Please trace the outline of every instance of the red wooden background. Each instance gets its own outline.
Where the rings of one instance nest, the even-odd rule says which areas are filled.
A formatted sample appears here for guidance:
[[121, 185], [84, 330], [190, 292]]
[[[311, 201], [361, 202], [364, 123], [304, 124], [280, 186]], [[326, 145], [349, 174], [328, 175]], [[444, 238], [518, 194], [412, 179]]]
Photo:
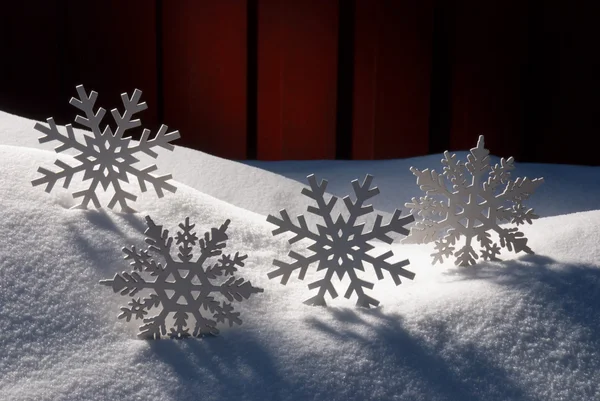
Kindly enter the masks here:
[[513, 155], [521, 161], [599, 165], [597, 124], [600, 60], [598, 53], [600, 2], [435, 0], [153, 0], [103, 1], [43, 0], [3, 4], [0, 24], [0, 110], [42, 120], [52, 115], [59, 123], [71, 122], [76, 111], [67, 105], [78, 83], [100, 92], [99, 103], [108, 109], [120, 106], [119, 93], [140, 88], [149, 107], [141, 117], [145, 126], [154, 130], [162, 122], [183, 134], [179, 144], [231, 159], [257, 158], [262, 160], [351, 158], [356, 159], [401, 158], [473, 147], [479, 134], [484, 134], [488, 146], [495, 155]]

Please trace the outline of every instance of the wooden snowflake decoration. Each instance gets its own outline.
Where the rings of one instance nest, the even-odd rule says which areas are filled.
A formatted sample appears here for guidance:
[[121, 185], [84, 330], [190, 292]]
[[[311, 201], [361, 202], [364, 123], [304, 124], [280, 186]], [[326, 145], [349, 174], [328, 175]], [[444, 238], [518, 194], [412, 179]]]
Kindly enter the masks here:
[[[485, 260], [497, 260], [502, 246], [511, 251], [533, 253], [527, 244], [527, 240], [517, 227], [500, 226], [500, 222], [509, 222], [518, 226], [538, 218], [531, 209], [525, 208], [524, 203], [542, 182], [544, 178], [520, 178], [512, 179], [510, 171], [514, 169], [513, 158], [501, 159], [499, 164], [491, 166], [489, 152], [484, 146], [484, 137], [480, 136], [476, 147], [470, 150], [465, 163], [457, 160], [456, 155], [446, 151], [442, 160], [443, 170], [441, 174], [429, 169], [421, 170], [411, 167], [411, 171], [417, 178], [417, 183], [427, 196], [415, 198], [405, 206], [422, 218], [411, 228], [409, 236], [402, 241], [406, 243], [427, 243], [435, 240], [435, 251], [432, 255], [434, 264], [452, 256], [456, 259], [454, 264], [463, 266], [474, 265], [480, 256]], [[476, 252], [473, 245], [476, 240], [480, 246], [480, 254]], [[492, 239], [491, 232], [496, 232], [500, 245]], [[464, 244], [458, 247], [457, 243], [461, 238], [465, 239]]]
[[84, 135], [84, 142], [79, 142], [76, 138], [71, 124], [66, 125], [67, 135], [60, 133], [53, 118], [47, 118], [48, 127], [37, 122], [34, 128], [44, 135], [38, 139], [40, 143], [56, 141], [61, 144], [54, 150], [58, 153], [71, 149], [80, 152], [74, 157], [79, 164], [72, 166], [58, 159], [54, 163], [60, 168], [57, 172], [41, 167], [37, 171], [43, 175], [32, 181], [33, 186], [45, 184], [45, 191], [50, 192], [58, 181], [63, 180], [63, 187], [68, 188], [74, 176], [83, 172], [83, 181], [90, 181], [86, 189], [73, 193], [74, 198], [81, 198], [81, 203], [74, 207], [86, 209], [90, 202], [97, 208], [101, 207], [96, 191], [100, 185], [105, 190], [112, 188], [114, 194], [107, 206], [112, 209], [118, 203], [123, 212], [134, 212], [127, 202], [136, 200], [137, 196], [123, 189], [121, 185], [129, 182], [129, 176], [135, 177], [142, 192], [147, 191], [147, 185], [152, 186], [159, 198], [164, 196], [164, 191], [176, 192], [176, 187], [167, 181], [171, 179], [171, 175], [156, 176], [150, 173], [158, 169], [154, 164], [141, 169], [134, 166], [139, 160], [137, 155], [143, 153], [155, 159], [158, 155], [153, 148], [161, 147], [170, 150], [175, 149], [171, 142], [180, 137], [178, 130], [167, 133], [168, 127], [163, 124], [153, 139], [149, 139], [150, 130], [144, 129], [139, 142], [132, 141], [130, 137], [123, 137], [126, 131], [141, 126], [141, 121], [132, 117], [147, 108], [146, 102], [139, 103], [142, 92], [136, 89], [130, 97], [124, 92], [121, 96], [125, 110], [122, 114], [116, 109], [111, 110], [111, 114], [116, 124], [116, 129], [114, 133], [109, 124], [101, 125], [106, 112], [105, 108], [94, 109], [98, 94], [93, 90], [88, 97], [83, 85], [76, 86], [79, 99], [71, 98], [69, 103], [86, 115], [76, 115], [75, 122], [91, 130], [91, 135]]
[[316, 271], [325, 270], [324, 277], [308, 285], [308, 289], [317, 289], [317, 294], [304, 303], [311, 305], [326, 305], [325, 295], [329, 294], [333, 299], [338, 296], [332, 281], [335, 274], [340, 280], [345, 276], [349, 276], [350, 282], [344, 296], [349, 299], [355, 292], [357, 296], [357, 305], [364, 307], [377, 306], [379, 302], [364, 291], [373, 289], [374, 284], [359, 277], [356, 272], [365, 270], [365, 263], [371, 265], [379, 280], [383, 280], [385, 269], [396, 285], [401, 284], [401, 277], [413, 279], [415, 274], [403, 268], [410, 263], [406, 259], [392, 263], [388, 260], [393, 257], [393, 251], [388, 251], [378, 256], [374, 256], [369, 253], [375, 247], [370, 241], [379, 240], [391, 245], [393, 239], [387, 234], [394, 232], [406, 235], [410, 232], [404, 226], [414, 221], [413, 215], [402, 216], [399, 210], [395, 211], [389, 222], [384, 225], [382, 215], [377, 215], [371, 231], [364, 231], [364, 223], [357, 223], [357, 218], [373, 212], [373, 205], [364, 205], [367, 200], [379, 194], [379, 189], [375, 187], [371, 188], [373, 177], [367, 174], [362, 186], [357, 179], [351, 182], [357, 199], [353, 201], [348, 195], [342, 199], [349, 214], [347, 220], [340, 214], [336, 218], [330, 213], [339, 198], [333, 196], [328, 200], [324, 199], [327, 181], [323, 179], [319, 185], [314, 175], [308, 175], [309, 188], [302, 189], [302, 194], [314, 200], [317, 205], [306, 208], [308, 212], [322, 218], [324, 225], [318, 224], [316, 233], [308, 227], [304, 214], [297, 217], [298, 225], [293, 222], [285, 209], [280, 211], [280, 218], [269, 214], [267, 221], [277, 226], [272, 235], [276, 235], [289, 232], [295, 234], [288, 242], [292, 244], [302, 239], [308, 239], [314, 243], [306, 248], [313, 254], [305, 256], [291, 250], [289, 256], [294, 260], [290, 263], [274, 259], [273, 264], [278, 268], [267, 275], [271, 279], [281, 276], [281, 283], [286, 284], [293, 272], [299, 270], [298, 278], [303, 280], [310, 265], [316, 264]]
[[[238, 253], [223, 255], [222, 251], [229, 236], [225, 233], [231, 220], [227, 220], [218, 228], [213, 228], [202, 237], [198, 238], [188, 218], [179, 225], [180, 230], [174, 238], [148, 216], [146, 220], [148, 228], [145, 232], [148, 249], [139, 251], [133, 246], [123, 249], [126, 260], [131, 260], [132, 272], [116, 274], [113, 279], [100, 282], [125, 296], [134, 296], [141, 292], [147, 292], [145, 296], [132, 298], [127, 307], [122, 307], [119, 318], [129, 321], [133, 318], [144, 322], [138, 335], [143, 338], [156, 339], [167, 334], [168, 317], [172, 317], [173, 323], [168, 333], [171, 338], [179, 339], [207, 334], [218, 334], [217, 323], [241, 324], [240, 313], [235, 311], [232, 302], [247, 299], [252, 295], [264, 291], [242, 278], [236, 278], [234, 275], [247, 257]], [[178, 248], [177, 258], [172, 256], [171, 249], [174, 239]], [[187, 322], [191, 316], [196, 323], [191, 333]], [[154, 309], [161, 310], [154, 316], [148, 317], [149, 311]], [[195, 257], [192, 251], [197, 244], [200, 253]], [[152, 254], [156, 254], [164, 263], [158, 262]], [[218, 260], [210, 261], [219, 256]]]

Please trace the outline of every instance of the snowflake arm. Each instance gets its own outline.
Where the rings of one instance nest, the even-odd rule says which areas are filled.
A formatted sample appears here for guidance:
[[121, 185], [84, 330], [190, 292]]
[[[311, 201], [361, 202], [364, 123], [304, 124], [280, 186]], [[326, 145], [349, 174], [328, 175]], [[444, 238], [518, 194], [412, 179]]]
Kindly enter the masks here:
[[124, 168], [126, 172], [136, 176], [141, 192], [146, 192], [147, 188], [146, 183], [150, 184], [154, 189], [158, 197], [161, 198], [164, 196], [164, 190], [175, 193], [177, 188], [173, 185], [168, 183], [167, 181], [172, 179], [172, 175], [168, 174], [160, 176], [155, 176], [149, 173], [151, 173], [159, 168], [155, 165], [151, 165], [139, 170], [136, 169], [129, 165], [125, 165]]
[[179, 251], [178, 256], [180, 260], [189, 262], [192, 257], [192, 247], [197, 243], [198, 239], [195, 232], [191, 232], [195, 226], [195, 224], [190, 224], [188, 216], [184, 223], [178, 225], [182, 231], [179, 231], [176, 236], [176, 244], [180, 244], [178, 249]]
[[308, 212], [321, 217], [329, 224], [333, 224], [331, 217], [331, 212], [336, 203], [338, 198], [334, 196], [327, 202], [324, 197], [325, 191], [327, 187], [327, 181], [322, 179], [319, 185], [314, 174], [312, 174], [307, 177], [311, 189], [303, 188], [301, 193], [306, 196], [312, 199], [317, 203], [317, 207], [311, 206], [306, 207]]
[[100, 107], [96, 113], [93, 111], [98, 95], [96, 91], [91, 91], [90, 95], [88, 96], [84, 89], [83, 85], [78, 85], [76, 89], [79, 96], [79, 99], [72, 97], [68, 103], [85, 113], [85, 117], [78, 115], [75, 118], [75, 122], [91, 130], [95, 138], [100, 138], [102, 135], [100, 124], [106, 112], [104, 108]]
[[376, 273], [377, 278], [381, 280], [384, 278], [382, 270], [387, 270], [396, 285], [400, 285], [401, 281], [400, 277], [404, 277], [413, 280], [416, 274], [407, 270], [402, 267], [409, 265], [409, 261], [407, 260], [400, 261], [392, 264], [386, 260], [393, 256], [393, 251], [389, 251], [376, 257], [366, 254], [363, 261], [370, 263], [373, 267]]
[[439, 234], [445, 227], [441, 224], [431, 219], [425, 219], [416, 222], [411, 228], [409, 236], [406, 237], [402, 242], [406, 244], [421, 244], [428, 243], [435, 240]]
[[444, 257], [448, 258], [452, 255], [455, 249], [454, 246], [455, 242], [452, 236], [448, 235], [443, 238], [435, 242], [435, 248], [436, 252], [433, 253], [429, 256], [433, 256], [432, 264], [436, 264], [438, 262], [443, 263], [443, 259]]
[[439, 194], [444, 195], [448, 197], [453, 197], [453, 195], [448, 189], [445, 184], [443, 175], [438, 174], [435, 170], [426, 169], [422, 171], [415, 168], [411, 166], [410, 170], [417, 178], [417, 183], [422, 191], [426, 192], [427, 195]]
[[115, 293], [119, 292], [123, 295], [133, 296], [143, 289], [152, 288], [154, 287], [154, 283], [145, 281], [137, 272], [128, 273], [124, 272], [121, 274], [116, 274], [112, 280], [103, 280], [99, 283], [111, 287]]
[[214, 316], [216, 322], [225, 322], [227, 321], [230, 327], [234, 324], [242, 325], [242, 320], [239, 318], [240, 314], [239, 312], [233, 312], [233, 308], [231, 304], [223, 303], [223, 306], [217, 310]]
[[[88, 150], [85, 145], [77, 141], [71, 124], [66, 124], [67, 136], [62, 135], [58, 130], [58, 128], [53, 118], [47, 118], [48, 128], [42, 124], [38, 123], [35, 124], [34, 129], [42, 133], [42, 136], [38, 138], [38, 142], [41, 144], [48, 142], [55, 141], [62, 143], [54, 149], [56, 153], [60, 153], [66, 150], [71, 149], [77, 150], [85, 154]], [[85, 138], [90, 136], [84, 135]]]
[[[150, 174], [158, 169], [156, 165], [151, 165], [139, 170], [136, 169], [130, 165], [124, 165], [127, 172], [137, 177], [139, 187], [142, 192], [146, 192], [147, 188], [146, 183], [150, 184], [154, 189], [158, 197], [162, 198], [165, 190], [174, 193], [176, 192], [176, 187], [166, 181], [173, 179], [171, 174], [156, 176]], [[168, 127], [162, 124], [156, 136], [151, 140], [147, 140], [150, 134], [150, 130], [144, 129], [143, 133], [138, 145], [132, 147], [127, 150], [130, 153], [135, 153], [140, 151], [154, 158], [159, 155], [152, 149], [155, 147], [161, 147], [172, 151], [174, 147], [171, 142], [181, 137], [178, 131], [167, 133]]]
[[510, 179], [510, 171], [514, 169], [514, 160], [512, 156], [507, 159], [501, 158], [500, 163], [493, 166], [491, 169], [489, 177], [487, 184], [493, 191], [496, 187], [501, 184], [506, 184]]
[[[210, 268], [211, 274], [218, 276], [223, 275], [225, 276], [232, 275], [238, 270], [236, 266], [242, 267], [245, 265], [243, 261], [247, 258], [247, 255], [241, 255], [237, 251], [232, 260], [231, 255], [222, 255], [217, 264]], [[208, 275], [208, 269], [207, 272]]]
[[180, 310], [174, 313], [174, 327], [171, 328], [169, 336], [172, 338], [181, 339], [190, 337], [189, 328], [186, 328], [187, 324], [187, 320], [189, 316], [185, 311]]
[[[356, 179], [351, 182], [357, 200], [354, 203], [349, 196], [344, 197], [344, 202], [347, 209], [350, 214], [349, 225], [353, 226], [357, 218], [370, 213], [374, 210], [372, 205], [363, 205], [366, 201], [374, 197], [380, 193], [379, 189], [376, 187], [371, 188], [373, 176], [367, 174], [362, 185]], [[331, 208], [326, 207], [327, 216], [330, 216]], [[318, 205], [321, 207], [329, 205]], [[326, 183], [322, 186], [326, 187]], [[322, 198], [322, 192], [321, 194], [321, 200]]]
[[362, 234], [362, 241], [368, 241], [374, 239], [378, 239], [390, 245], [394, 240], [387, 233], [394, 232], [407, 236], [410, 231], [405, 226], [415, 221], [414, 215], [401, 216], [401, 212], [396, 209], [388, 224], [382, 225], [383, 216], [377, 214], [372, 230], [368, 233]]
[[[195, 327], [193, 332], [193, 336], [198, 337], [205, 334], [216, 335], [220, 332], [219, 331], [216, 326], [216, 321], [211, 319], [205, 318], [198, 310], [193, 312], [196, 322]], [[216, 310], [220, 303], [211, 298], [214, 306], [210, 307], [205, 306], [205, 310], [209, 309], [211, 313], [219, 313]]]
[[145, 271], [150, 273], [150, 275], [155, 276], [162, 272], [164, 269], [162, 265], [153, 260], [148, 251], [149, 250], [143, 250], [137, 251], [135, 246], [131, 246], [131, 248], [122, 248], [125, 255], [124, 259], [133, 261], [130, 264], [134, 271]]
[[527, 240], [522, 232], [518, 231], [518, 228], [513, 228], [501, 229], [500, 234], [499, 232], [501, 246], [506, 248], [510, 251], [514, 251], [516, 254], [522, 251], [529, 254], [533, 254], [533, 252], [527, 244]]
[[162, 230], [162, 225], [156, 225], [152, 219], [148, 216], [146, 216], [147, 228], [145, 232], [148, 236], [145, 241], [149, 246], [148, 250], [153, 250], [161, 255], [166, 259], [167, 263], [173, 263], [173, 260], [171, 256], [171, 247], [173, 240], [173, 238], [169, 236], [169, 230]]
[[129, 303], [129, 307], [122, 307], [121, 309], [122, 313], [117, 317], [120, 319], [126, 319], [127, 322], [129, 322], [133, 316], [136, 319], [142, 319], [148, 314], [148, 310], [154, 307], [158, 307], [160, 304], [160, 298], [155, 294], [153, 294], [149, 297], [143, 299], [143, 302], [140, 301], [140, 298], [136, 299], [132, 298], [132, 299]]
[[519, 203], [523, 201], [528, 199], [543, 182], [543, 178], [534, 179], [532, 180], [526, 177], [522, 178], [518, 177], [515, 181], [508, 181], [505, 190], [498, 197], [508, 199], [516, 203]]
[[466, 167], [463, 163], [457, 160], [455, 154], [451, 155], [447, 150], [444, 154], [444, 159], [442, 159], [442, 163], [444, 166], [443, 170], [443, 174], [448, 178], [452, 185], [455, 190], [462, 188], [467, 185]]
[[[337, 298], [338, 294], [331, 280], [336, 270], [330, 268], [326, 272], [325, 276], [321, 279], [308, 284], [309, 290], [318, 289], [318, 293], [314, 296], [304, 301], [305, 304], [315, 306], [326, 306], [325, 294], [329, 293], [332, 299]], [[357, 278], [354, 282], [350, 282], [352, 287], [354, 283], [359, 287], [357, 293], [359, 294], [363, 292], [361, 288], [370, 286], [373, 287], [372, 283], [363, 282], [367, 285], [363, 285]], [[350, 291], [347, 296], [350, 297], [353, 291]]]
[[135, 89], [130, 99], [126, 93], [122, 93], [121, 97], [125, 111], [121, 115], [116, 108], [111, 110], [111, 113], [117, 125], [117, 128], [114, 134], [114, 138], [121, 139], [125, 131], [141, 126], [141, 121], [138, 119], [132, 120], [132, 118], [135, 114], [147, 109], [147, 104], [143, 102], [138, 103], [142, 94], [141, 90]]
[[38, 171], [43, 176], [32, 181], [33, 186], [44, 184], [46, 184], [45, 191], [46, 192], [50, 193], [55, 184], [62, 179], [64, 179], [63, 187], [67, 189], [73, 176], [77, 173], [84, 170], [87, 167], [83, 164], [76, 166], [71, 166], [58, 159], [54, 163], [61, 169], [56, 172], [40, 167], [39, 166]]
[[371, 290], [374, 288], [374, 284], [361, 279], [357, 276], [355, 271], [352, 269], [347, 272], [350, 278], [350, 283], [344, 296], [349, 299], [354, 291], [357, 295], [357, 301], [356, 305], [362, 307], [369, 308], [373, 305], [375, 307], [379, 305], [379, 301], [366, 294], [364, 291], [365, 288]]
[[321, 259], [321, 255], [316, 253], [308, 257], [306, 257], [294, 251], [290, 251], [288, 256], [296, 260], [291, 263], [284, 262], [276, 259], [272, 260], [274, 266], [278, 267], [278, 269], [268, 273], [268, 278], [271, 279], [281, 276], [281, 284], [285, 285], [289, 279], [294, 270], [300, 269], [298, 276], [299, 280], [303, 280], [310, 265], [315, 262]]
[[163, 337], [167, 333], [165, 320], [169, 312], [169, 309], [163, 309], [159, 314], [150, 318], [143, 318], [144, 325], [140, 326], [140, 331], [138, 337], [142, 338], [151, 339], [159, 339], [163, 334]]
[[153, 139], [149, 140], [149, 138], [151, 131], [147, 129], [144, 129], [138, 145], [134, 146], [130, 148], [132, 153], [140, 151], [153, 158], [157, 158], [158, 154], [152, 149], [156, 147], [161, 147], [168, 150], [173, 150], [174, 146], [171, 142], [180, 138], [180, 133], [177, 131], [167, 132], [169, 127], [163, 124]]
[[230, 222], [229, 218], [218, 228], [212, 228], [210, 233], [206, 232], [203, 237], [199, 239], [200, 255], [196, 264], [201, 266], [209, 257], [217, 256], [222, 254], [222, 250], [225, 246], [225, 242], [228, 238], [226, 231]]
[[[271, 232], [275, 236], [285, 232], [290, 232], [296, 234], [287, 241], [292, 244], [303, 239], [309, 239], [315, 241], [319, 240], [319, 235], [309, 230], [305, 217], [301, 215], [297, 217], [298, 225], [294, 224], [286, 210], [282, 209], [280, 212], [281, 219], [272, 215], [267, 215], [267, 221], [270, 223], [279, 227]], [[337, 198], [333, 197], [331, 202], [336, 203]], [[316, 185], [316, 180], [314, 180], [314, 184]]]
[[249, 298], [253, 294], [264, 292], [261, 288], [253, 287], [249, 281], [245, 281], [245, 279], [241, 278], [230, 277], [227, 281], [219, 286], [219, 290], [230, 302], [234, 300], [241, 301]]

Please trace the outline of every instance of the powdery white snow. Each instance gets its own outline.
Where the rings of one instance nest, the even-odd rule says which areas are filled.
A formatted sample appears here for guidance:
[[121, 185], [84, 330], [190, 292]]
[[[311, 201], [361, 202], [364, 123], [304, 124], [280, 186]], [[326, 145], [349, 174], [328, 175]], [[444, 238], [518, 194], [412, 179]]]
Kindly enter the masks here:
[[[3, 238], [0, 249], [0, 400], [307, 400], [600, 400], [600, 202], [600, 167], [517, 164], [518, 176], [545, 177], [545, 182], [528, 203], [543, 217], [523, 229], [536, 255], [501, 254], [502, 262], [481, 264], [474, 268], [459, 268], [447, 263], [431, 267], [430, 257], [434, 245], [402, 245], [395, 242], [391, 247], [398, 260], [409, 258], [416, 279], [395, 287], [390, 279], [380, 281], [368, 270], [362, 277], [376, 283], [374, 291], [383, 306], [368, 310], [353, 307], [355, 299], [336, 298], [326, 309], [301, 304], [311, 293], [305, 285], [320, 273], [310, 272], [302, 282], [294, 274], [286, 287], [267, 277], [273, 258], [284, 258], [290, 248], [284, 235], [273, 237], [265, 216], [285, 207], [292, 215], [304, 212], [307, 201], [300, 193], [308, 172], [329, 180], [331, 193], [342, 196], [351, 192], [350, 180], [371, 172], [382, 192], [372, 203], [385, 215], [420, 193], [408, 166], [439, 168], [439, 155], [411, 159], [368, 162], [232, 162], [181, 147], [156, 159], [160, 173], [172, 173], [179, 190], [158, 200], [151, 194], [142, 194], [134, 206], [139, 213], [129, 215], [106, 210], [72, 210], [71, 189], [55, 188], [51, 194], [30, 185], [40, 165], [51, 165], [57, 156], [48, 145], [37, 145], [32, 121], [0, 113], [0, 222]], [[120, 249], [128, 245], [143, 246], [146, 214], [172, 230], [188, 215], [200, 234], [230, 218], [228, 248], [249, 255], [241, 275], [266, 291], [236, 306], [245, 324], [231, 328], [222, 325], [220, 337], [186, 341], [143, 341], [136, 338], [138, 323], [115, 319], [126, 299], [97, 282], [129, 268]], [[377, 251], [389, 248], [381, 243]]]

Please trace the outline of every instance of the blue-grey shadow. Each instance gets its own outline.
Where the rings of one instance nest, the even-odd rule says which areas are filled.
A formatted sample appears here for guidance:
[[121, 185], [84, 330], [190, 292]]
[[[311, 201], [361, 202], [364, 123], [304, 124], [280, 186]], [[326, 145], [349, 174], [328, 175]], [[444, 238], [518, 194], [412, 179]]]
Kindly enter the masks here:
[[[91, 209], [81, 211], [83, 215], [93, 228], [92, 230], [85, 230], [81, 225], [73, 223], [67, 223], [72, 242], [77, 249], [83, 254], [88, 256], [89, 263], [93, 265], [96, 271], [103, 276], [118, 271], [125, 270], [129, 265], [125, 262], [119, 263], [121, 259], [116, 260], [108, 257], [111, 255], [120, 254], [122, 248], [133, 244], [144, 247], [144, 232], [146, 227], [144, 217], [137, 214], [109, 214], [105, 209]], [[113, 236], [124, 240], [116, 250], [111, 242], [103, 243], [94, 242], [92, 236], [96, 235]], [[130, 225], [139, 234], [138, 238], [132, 239], [128, 238], [123, 228]]]
[[462, 280], [487, 280], [519, 291], [531, 302], [536, 302], [547, 310], [552, 310], [568, 321], [587, 328], [590, 334], [589, 340], [597, 344], [596, 348], [600, 350], [600, 266], [577, 263], [560, 263], [548, 257], [540, 255], [526, 255], [517, 259], [492, 263], [484, 263], [468, 268], [456, 268], [446, 272]]
[[[404, 327], [402, 317], [394, 314], [384, 314], [380, 308], [370, 310], [326, 309], [339, 323], [343, 323], [344, 328], [334, 327], [323, 320], [315, 318], [308, 319], [308, 323], [316, 329], [332, 337], [339, 343], [356, 342], [369, 354], [377, 355], [384, 352], [393, 359], [399, 371], [407, 371], [424, 382], [425, 386], [421, 390], [423, 399], [430, 399], [454, 401], [492, 401], [496, 400], [533, 401], [531, 397], [510, 378], [505, 370], [496, 366], [472, 345], [462, 345], [460, 351], [453, 356], [442, 357], [442, 351], [451, 339], [451, 331], [445, 321], [430, 322], [431, 328], [436, 334], [434, 346], [428, 345], [421, 339], [413, 335]], [[364, 319], [367, 315], [375, 319], [374, 323]], [[386, 399], [394, 399], [395, 394], [388, 394]], [[368, 332], [369, 336], [361, 335], [359, 331]], [[364, 327], [368, 330], [356, 330]]]
[[251, 333], [246, 332], [242, 335], [208, 336], [201, 339], [190, 338], [183, 340], [159, 340], [149, 341], [150, 348], [157, 358], [166, 363], [176, 375], [180, 385], [174, 387], [173, 399], [182, 400], [198, 400], [206, 388], [211, 388], [211, 399], [232, 400], [275, 400], [290, 399], [290, 392], [295, 393], [292, 399], [310, 399], [310, 395], [296, 389], [281, 376], [271, 356], [271, 351], [267, 349]]

